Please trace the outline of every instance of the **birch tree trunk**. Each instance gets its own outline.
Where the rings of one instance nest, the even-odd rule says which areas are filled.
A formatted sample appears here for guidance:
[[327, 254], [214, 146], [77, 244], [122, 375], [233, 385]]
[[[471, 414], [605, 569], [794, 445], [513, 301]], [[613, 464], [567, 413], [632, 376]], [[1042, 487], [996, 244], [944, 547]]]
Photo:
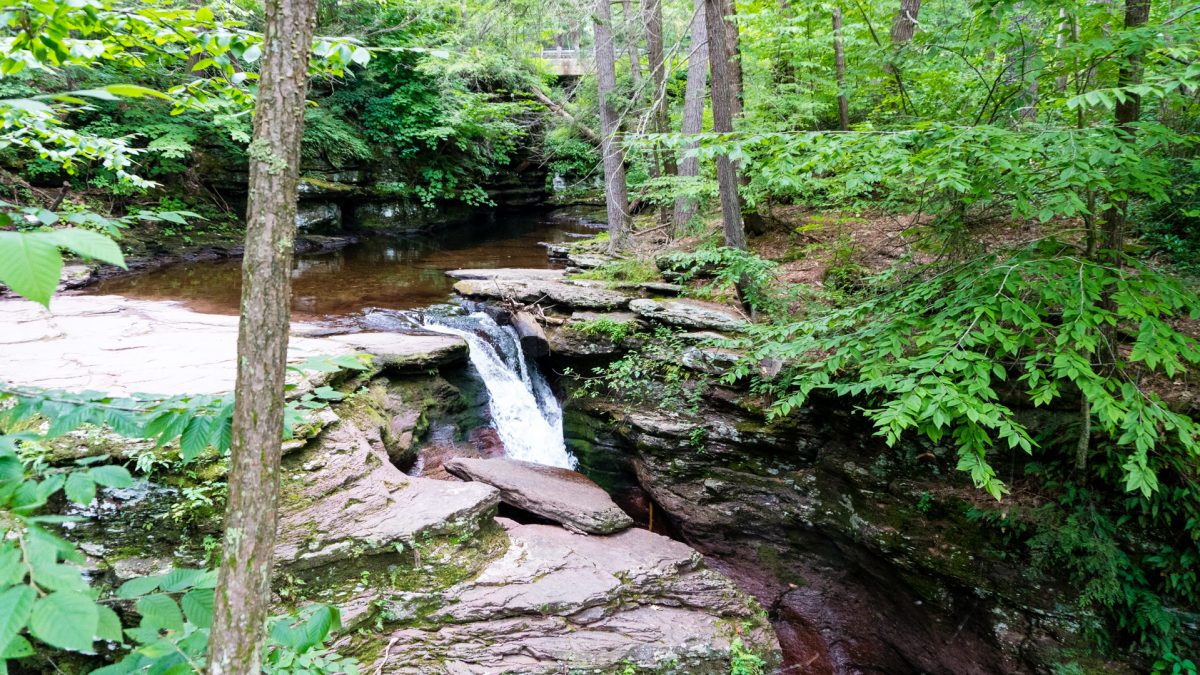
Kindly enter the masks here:
[[619, 115], [612, 99], [616, 84], [615, 64], [616, 54], [612, 31], [612, 18], [609, 0], [596, 0], [594, 18], [599, 109], [601, 126], [601, 149], [603, 160], [606, 202], [610, 240], [609, 248], [612, 253], [629, 249], [628, 200]]
[[845, 73], [845, 58], [842, 31], [842, 14], [840, 8], [835, 6], [832, 10], [832, 24], [834, 45], [835, 67], [836, 81], [838, 89], [839, 128], [843, 131], [849, 131], [849, 116], [848, 99], [846, 94]]
[[[694, 14], [691, 26], [691, 40], [681, 128], [682, 134], [696, 134], [702, 132], [708, 67], [707, 26], [705, 16], [706, 0], [694, 0]], [[697, 212], [697, 200], [681, 197], [676, 200], [674, 216], [674, 228], [676, 233], [694, 218]], [[699, 159], [693, 156], [685, 156], [679, 161], [678, 176], [690, 178], [699, 174]]]
[[308, 76], [307, 65], [315, 24], [316, 0], [266, 0], [263, 56], [255, 111], [253, 140], [249, 147], [250, 174], [238, 344], [238, 357], [225, 530], [209, 650], [208, 672], [214, 675], [248, 675], [262, 672], [261, 645], [270, 597], [270, 585], [276, 529], [290, 307], [290, 279], [296, 223], [299, 162]]
[[[711, 91], [713, 115], [713, 131], [717, 133], [733, 132], [733, 120], [737, 110], [737, 94], [730, 79], [729, 64], [731, 59], [727, 50], [721, 50], [719, 46], [729, 44], [726, 31], [728, 24], [722, 12], [726, 6], [725, 0], [706, 0], [705, 8], [708, 44], [715, 47], [710, 53]], [[725, 244], [730, 247], [742, 249], [747, 248], [742, 218], [738, 179], [735, 166], [725, 153], [716, 156], [717, 177], [720, 197]]]

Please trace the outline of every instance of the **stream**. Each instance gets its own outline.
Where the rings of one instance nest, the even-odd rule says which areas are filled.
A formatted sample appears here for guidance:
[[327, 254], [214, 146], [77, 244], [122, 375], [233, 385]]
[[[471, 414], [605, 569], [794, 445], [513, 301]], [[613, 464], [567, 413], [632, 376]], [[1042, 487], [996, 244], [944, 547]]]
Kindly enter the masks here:
[[[470, 220], [435, 232], [415, 235], [370, 234], [342, 249], [296, 256], [292, 278], [292, 313], [297, 320], [343, 320], [371, 308], [408, 310], [448, 301], [454, 283], [444, 272], [461, 268], [547, 268], [551, 266], [541, 242], [560, 243], [595, 234], [598, 226], [567, 211], [485, 211]], [[138, 299], [179, 301], [195, 311], [220, 314], [237, 314], [240, 300], [241, 264], [239, 259], [182, 263], [139, 274], [122, 275], [102, 281], [84, 290], [87, 294], [123, 296]]]

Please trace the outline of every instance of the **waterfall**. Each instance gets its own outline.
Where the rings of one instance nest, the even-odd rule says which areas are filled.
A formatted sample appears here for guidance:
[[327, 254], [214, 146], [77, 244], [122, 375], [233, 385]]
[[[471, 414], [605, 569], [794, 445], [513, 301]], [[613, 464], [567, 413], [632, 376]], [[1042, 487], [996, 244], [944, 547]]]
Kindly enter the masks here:
[[[575, 468], [576, 460], [566, 449], [563, 438], [562, 410], [548, 383], [536, 365], [526, 358], [515, 330], [509, 326], [499, 326], [485, 313], [474, 313], [464, 317], [432, 317], [423, 325], [431, 331], [461, 336], [469, 345], [471, 362], [486, 386], [493, 423], [505, 447], [507, 456], [520, 460], [567, 468]], [[483, 332], [488, 338], [481, 337], [478, 332]]]

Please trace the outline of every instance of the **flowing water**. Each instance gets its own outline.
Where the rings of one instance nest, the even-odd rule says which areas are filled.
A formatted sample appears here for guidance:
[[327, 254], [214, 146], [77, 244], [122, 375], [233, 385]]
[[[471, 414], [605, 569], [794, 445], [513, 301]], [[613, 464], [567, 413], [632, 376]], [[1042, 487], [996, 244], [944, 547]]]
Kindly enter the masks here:
[[[562, 243], [583, 234], [595, 234], [596, 230], [580, 218], [535, 210], [531, 212], [489, 212], [435, 232], [416, 235], [365, 235], [360, 242], [339, 250], [297, 256], [292, 275], [292, 309], [297, 320], [343, 320], [369, 308], [414, 309], [449, 300], [453, 281], [443, 273], [451, 269], [512, 267], [545, 268], [549, 266], [546, 250], [539, 242]], [[86, 289], [89, 294], [111, 294], [142, 299], [181, 301], [194, 310], [209, 313], [236, 314], [239, 308], [241, 280], [240, 259], [176, 264], [145, 273], [111, 278]]]
[[429, 330], [461, 336], [468, 342], [471, 362], [483, 381], [489, 393], [489, 405], [492, 421], [504, 445], [507, 456], [520, 460], [573, 469], [578, 463], [565, 448], [562, 421], [562, 409], [541, 372], [522, 350], [518, 336], [511, 326], [499, 326], [485, 313], [473, 313], [466, 317], [427, 319], [424, 326]]
[[[573, 469], [577, 462], [564, 446], [561, 406], [535, 362], [523, 353], [518, 335], [510, 326], [500, 326], [483, 312], [456, 317], [436, 312], [411, 312], [450, 300], [454, 281], [444, 274], [450, 269], [512, 267], [545, 268], [550, 265], [543, 242], [559, 243], [596, 231], [583, 219], [541, 212], [532, 214], [494, 213], [431, 234], [412, 236], [373, 235], [338, 251], [298, 256], [292, 276], [294, 316], [301, 319], [371, 330], [410, 331], [418, 323], [427, 330], [461, 336], [469, 343], [471, 364], [488, 391], [490, 418], [510, 458]], [[122, 295], [135, 298], [180, 301], [200, 312], [236, 314], [240, 296], [240, 260], [178, 264], [142, 274], [109, 279], [88, 289], [89, 293]]]

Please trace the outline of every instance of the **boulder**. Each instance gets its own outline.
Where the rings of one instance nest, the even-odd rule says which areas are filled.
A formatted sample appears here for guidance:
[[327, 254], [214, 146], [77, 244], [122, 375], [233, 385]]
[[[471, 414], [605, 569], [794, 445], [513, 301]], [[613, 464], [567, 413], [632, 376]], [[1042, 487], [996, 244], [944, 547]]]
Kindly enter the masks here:
[[549, 337], [551, 352], [562, 357], [584, 357], [610, 355], [618, 353], [624, 349], [624, 340], [613, 340], [615, 336], [598, 331], [586, 331], [581, 328], [585, 325], [603, 322], [613, 325], [627, 326], [626, 335], [632, 335], [642, 327], [642, 323], [635, 314], [628, 312], [596, 312], [582, 311], [573, 313], [566, 323], [552, 331]]
[[686, 545], [639, 528], [604, 537], [582, 536], [548, 525], [523, 525], [501, 520], [508, 530], [508, 551], [477, 576], [440, 593], [381, 593], [372, 598], [373, 605], [402, 625], [389, 634], [374, 637], [376, 643], [403, 645], [403, 650], [375, 652], [375, 663], [365, 662], [368, 671], [384, 673], [480, 673], [546, 674], [572, 672], [669, 672], [722, 675], [729, 672], [731, 642], [738, 635], [748, 649], [764, 657], [768, 670], [779, 662], [777, 642], [755, 604], [721, 575], [704, 567], [700, 556]]
[[739, 314], [733, 310], [716, 305], [687, 300], [665, 300], [637, 299], [629, 302], [629, 309], [643, 318], [671, 325], [694, 330], [740, 331], [746, 327], [748, 322]]
[[501, 500], [510, 505], [560, 523], [569, 529], [591, 534], [608, 534], [633, 526], [633, 520], [617, 506], [603, 489], [581, 474], [574, 471], [503, 458], [489, 459], [454, 458], [446, 463], [445, 468], [452, 474], [468, 481], [478, 481], [499, 489]]

